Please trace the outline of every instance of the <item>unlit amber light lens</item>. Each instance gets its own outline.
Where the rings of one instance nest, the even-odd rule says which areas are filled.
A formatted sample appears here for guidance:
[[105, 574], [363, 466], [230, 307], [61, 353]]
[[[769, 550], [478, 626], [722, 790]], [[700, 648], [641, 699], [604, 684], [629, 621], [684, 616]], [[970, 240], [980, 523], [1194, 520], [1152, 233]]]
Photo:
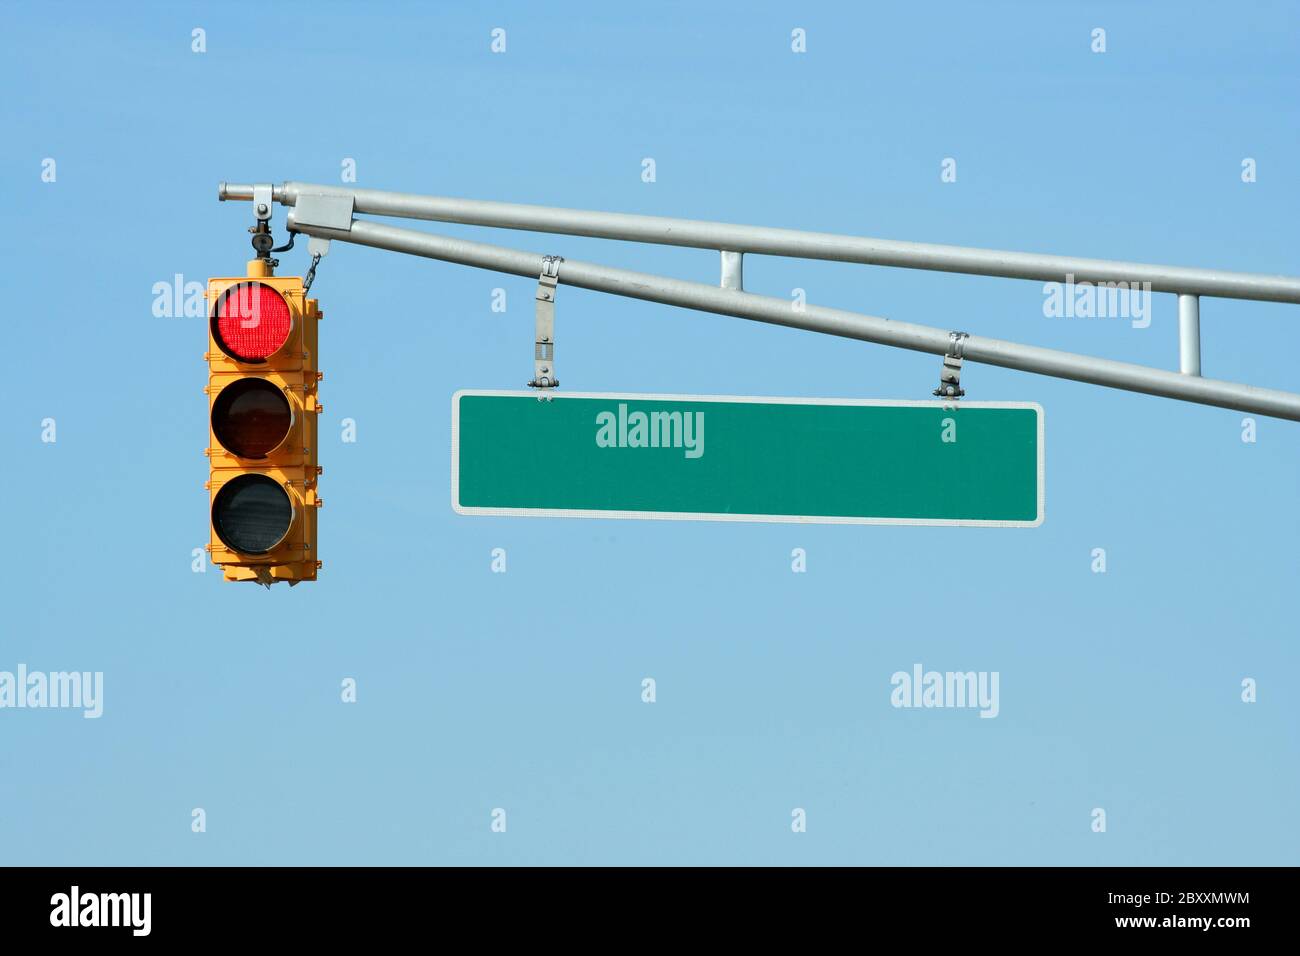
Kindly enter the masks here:
[[262, 459], [282, 444], [292, 424], [292, 414], [288, 400], [280, 388], [260, 378], [244, 378], [227, 385], [219, 394], [213, 405], [212, 422], [214, 435], [222, 447], [238, 457], [249, 459]]

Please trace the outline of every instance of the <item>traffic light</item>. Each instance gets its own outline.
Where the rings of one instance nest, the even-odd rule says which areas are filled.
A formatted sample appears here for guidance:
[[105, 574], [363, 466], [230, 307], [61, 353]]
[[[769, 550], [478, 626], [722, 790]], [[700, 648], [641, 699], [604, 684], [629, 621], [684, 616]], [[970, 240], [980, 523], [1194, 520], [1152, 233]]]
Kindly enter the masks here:
[[301, 277], [274, 277], [271, 260], [260, 258], [248, 262], [247, 276], [209, 279], [207, 295], [209, 309], [208, 360], [209, 440], [205, 453], [209, 458], [210, 553], [213, 563], [222, 567], [226, 581], [253, 581], [264, 584], [315, 580], [321, 564], [317, 556], [318, 467], [317, 463], [318, 405], [317, 322], [322, 317], [315, 299], [307, 298]]

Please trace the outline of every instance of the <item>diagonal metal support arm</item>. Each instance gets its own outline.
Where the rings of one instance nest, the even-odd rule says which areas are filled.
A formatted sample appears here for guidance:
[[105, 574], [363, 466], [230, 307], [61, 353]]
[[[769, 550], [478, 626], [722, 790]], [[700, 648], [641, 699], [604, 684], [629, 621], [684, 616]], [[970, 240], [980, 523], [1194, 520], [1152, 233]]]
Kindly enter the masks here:
[[[564, 284], [580, 288], [946, 356], [951, 344], [949, 331], [809, 304], [797, 309], [787, 300], [568, 259], [564, 260]], [[964, 360], [1196, 403], [1300, 421], [1300, 394], [1203, 378], [1160, 369], [971, 335], [961, 341]], [[305, 234], [532, 278], [543, 273], [543, 255], [355, 219], [346, 230], [296, 222], [291, 212], [289, 226]]]

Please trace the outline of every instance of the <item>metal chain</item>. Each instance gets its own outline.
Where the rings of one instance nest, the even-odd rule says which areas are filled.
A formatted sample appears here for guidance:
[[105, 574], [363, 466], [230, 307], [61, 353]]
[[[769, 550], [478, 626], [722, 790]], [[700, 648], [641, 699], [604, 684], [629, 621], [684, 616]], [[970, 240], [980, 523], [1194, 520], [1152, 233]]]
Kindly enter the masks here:
[[322, 257], [320, 253], [315, 253], [312, 257], [312, 262], [304, 278], [303, 285], [304, 294], [309, 291], [314, 280], [317, 266]]

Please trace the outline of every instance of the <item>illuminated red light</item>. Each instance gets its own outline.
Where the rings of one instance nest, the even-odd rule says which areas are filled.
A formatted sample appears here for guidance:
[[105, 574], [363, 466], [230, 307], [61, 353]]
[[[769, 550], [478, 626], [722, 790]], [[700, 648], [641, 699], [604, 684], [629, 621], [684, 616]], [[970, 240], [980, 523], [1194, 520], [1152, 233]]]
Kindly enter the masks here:
[[250, 363], [261, 363], [280, 349], [289, 337], [293, 325], [289, 308], [283, 297], [274, 289], [261, 283], [241, 283], [225, 291], [217, 302], [212, 319], [212, 329], [215, 341], [225, 354], [239, 361]]

